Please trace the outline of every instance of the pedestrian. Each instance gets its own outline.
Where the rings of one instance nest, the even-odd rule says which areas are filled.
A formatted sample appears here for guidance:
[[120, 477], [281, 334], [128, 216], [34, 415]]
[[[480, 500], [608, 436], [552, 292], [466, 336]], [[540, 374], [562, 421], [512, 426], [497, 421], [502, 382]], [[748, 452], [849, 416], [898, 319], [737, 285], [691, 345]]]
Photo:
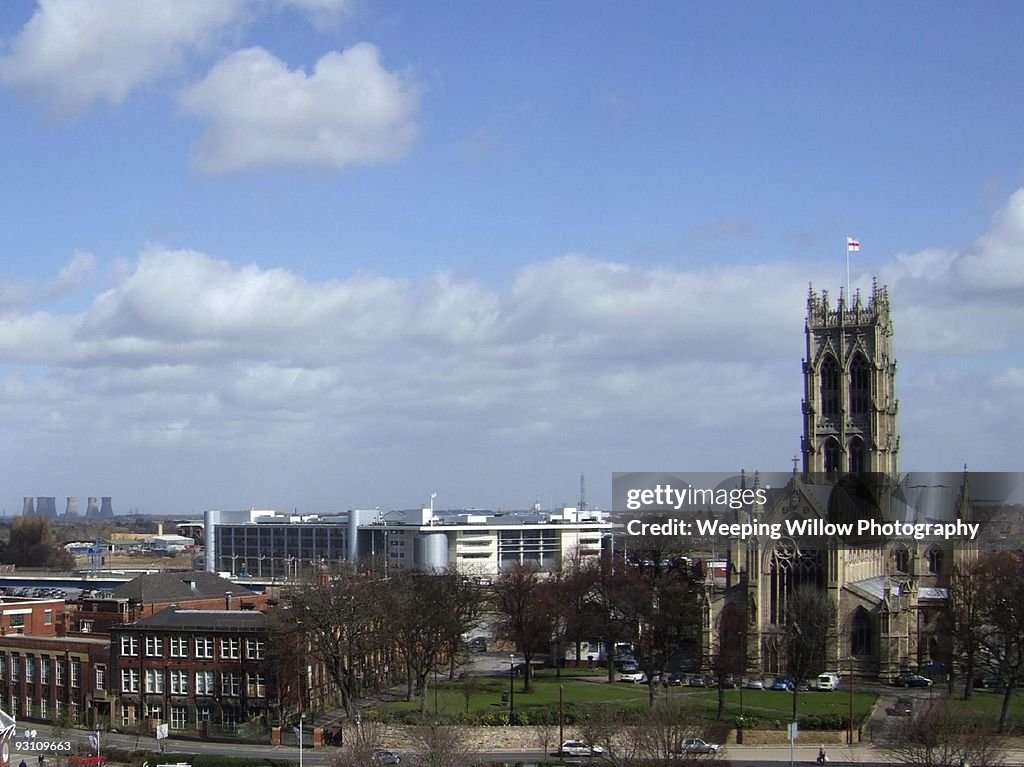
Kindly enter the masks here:
[[820, 747], [817, 758], [817, 764], [823, 764], [827, 762], [827, 756], [826, 749], [823, 743]]
[[23, 759], [22, 759], [19, 765], [19, 767], [27, 767], [27, 764], [25, 760]]

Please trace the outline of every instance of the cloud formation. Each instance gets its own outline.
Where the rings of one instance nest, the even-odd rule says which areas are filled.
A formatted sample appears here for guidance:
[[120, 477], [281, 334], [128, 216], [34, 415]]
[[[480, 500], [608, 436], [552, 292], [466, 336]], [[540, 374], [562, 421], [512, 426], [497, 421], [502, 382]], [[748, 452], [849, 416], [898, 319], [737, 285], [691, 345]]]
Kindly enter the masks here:
[[233, 53], [215, 65], [202, 81], [185, 90], [181, 102], [188, 111], [206, 120], [211, 124], [197, 147], [196, 160], [201, 169], [212, 174], [269, 166], [342, 168], [398, 160], [408, 152], [417, 132], [414, 116], [420, 88], [410, 76], [383, 69], [377, 47], [362, 42], [342, 52], [331, 52], [320, 58], [311, 74], [288, 68], [286, 64], [262, 48], [251, 48]]
[[244, 0], [177, 0], [171, 4], [160, 0], [106, 0], [100, 4], [89, 0], [41, 0], [34, 14], [11, 44], [9, 52], [0, 61], [0, 82], [35, 93], [55, 115], [72, 118], [96, 102], [118, 105], [135, 89], [177, 72], [191, 53], [206, 48], [225, 30], [243, 21], [247, 4]]
[[[325, 504], [343, 489], [341, 504], [403, 504], [388, 488], [440, 481], [465, 493], [456, 503], [529, 503], [512, 489], [546, 471], [573, 474], [579, 470], [780, 468], [798, 447], [803, 312], [808, 280], [828, 284], [816, 266], [794, 263], [696, 269], [640, 268], [575, 253], [525, 266], [505, 288], [442, 272], [417, 281], [366, 273], [313, 282], [284, 269], [234, 264], [197, 251], [148, 247], [82, 312], [7, 307], [0, 316], [0, 418], [12, 435], [0, 455], [15, 467], [60, 443], [86, 444], [122, 465], [157, 456], [168, 482], [195, 485], [198, 505], [265, 503], [308, 492]], [[929, 252], [896, 255], [881, 270], [893, 298], [904, 445], [917, 469], [954, 469], [967, 459], [980, 470], [1010, 459], [990, 435], [1023, 427], [1022, 302], [1007, 301], [1024, 248], [1018, 192], [965, 253]], [[92, 260], [76, 254], [57, 281], [89, 285], [71, 276], [91, 273]], [[992, 359], [972, 375], [959, 370], [960, 359], [989, 353]], [[867, 274], [856, 283], [868, 290]]]

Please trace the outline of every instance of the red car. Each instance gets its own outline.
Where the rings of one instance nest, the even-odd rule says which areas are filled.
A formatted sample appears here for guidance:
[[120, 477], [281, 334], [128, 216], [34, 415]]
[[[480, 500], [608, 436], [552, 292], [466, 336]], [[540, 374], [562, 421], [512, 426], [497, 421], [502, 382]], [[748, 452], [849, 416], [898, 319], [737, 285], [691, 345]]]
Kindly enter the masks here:
[[82, 754], [73, 754], [68, 757], [68, 767], [105, 767], [108, 758], [102, 755]]

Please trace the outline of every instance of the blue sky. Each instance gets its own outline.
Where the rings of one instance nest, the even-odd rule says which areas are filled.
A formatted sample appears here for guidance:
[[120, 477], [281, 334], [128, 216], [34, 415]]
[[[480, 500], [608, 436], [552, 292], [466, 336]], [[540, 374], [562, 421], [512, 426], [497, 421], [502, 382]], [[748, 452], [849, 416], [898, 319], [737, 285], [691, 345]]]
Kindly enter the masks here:
[[867, 289], [874, 274], [889, 287], [895, 312], [903, 469], [1018, 470], [1024, 396], [1024, 171], [1023, 7], [1012, 3], [854, 4], [372, 3], [353, 0], [14, 1], [0, 4], [0, 449], [3, 509], [16, 513], [24, 495], [113, 495], [116, 509], [185, 515], [207, 508], [272, 507], [324, 512], [356, 506], [415, 506], [437, 491], [440, 506], [521, 507], [575, 502], [583, 472], [594, 503], [608, 503], [611, 471], [785, 469], [799, 442], [804, 303], [809, 281], [836, 294], [845, 280], [845, 236], [863, 242], [852, 266], [854, 285]]

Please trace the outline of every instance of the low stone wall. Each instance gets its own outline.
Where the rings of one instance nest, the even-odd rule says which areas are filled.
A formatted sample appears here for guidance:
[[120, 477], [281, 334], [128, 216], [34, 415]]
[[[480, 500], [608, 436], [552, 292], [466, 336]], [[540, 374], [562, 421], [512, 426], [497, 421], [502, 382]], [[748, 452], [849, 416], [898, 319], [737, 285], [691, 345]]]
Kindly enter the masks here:
[[[742, 731], [742, 745], [788, 745], [789, 741], [786, 730], [767, 730], [750, 729]], [[847, 731], [829, 731], [805, 730], [798, 733], [796, 744], [802, 746], [826, 744], [830, 745], [845, 744], [847, 737]], [[732, 745], [737, 744], [737, 730], [731, 730], [726, 740], [726, 745]]]

